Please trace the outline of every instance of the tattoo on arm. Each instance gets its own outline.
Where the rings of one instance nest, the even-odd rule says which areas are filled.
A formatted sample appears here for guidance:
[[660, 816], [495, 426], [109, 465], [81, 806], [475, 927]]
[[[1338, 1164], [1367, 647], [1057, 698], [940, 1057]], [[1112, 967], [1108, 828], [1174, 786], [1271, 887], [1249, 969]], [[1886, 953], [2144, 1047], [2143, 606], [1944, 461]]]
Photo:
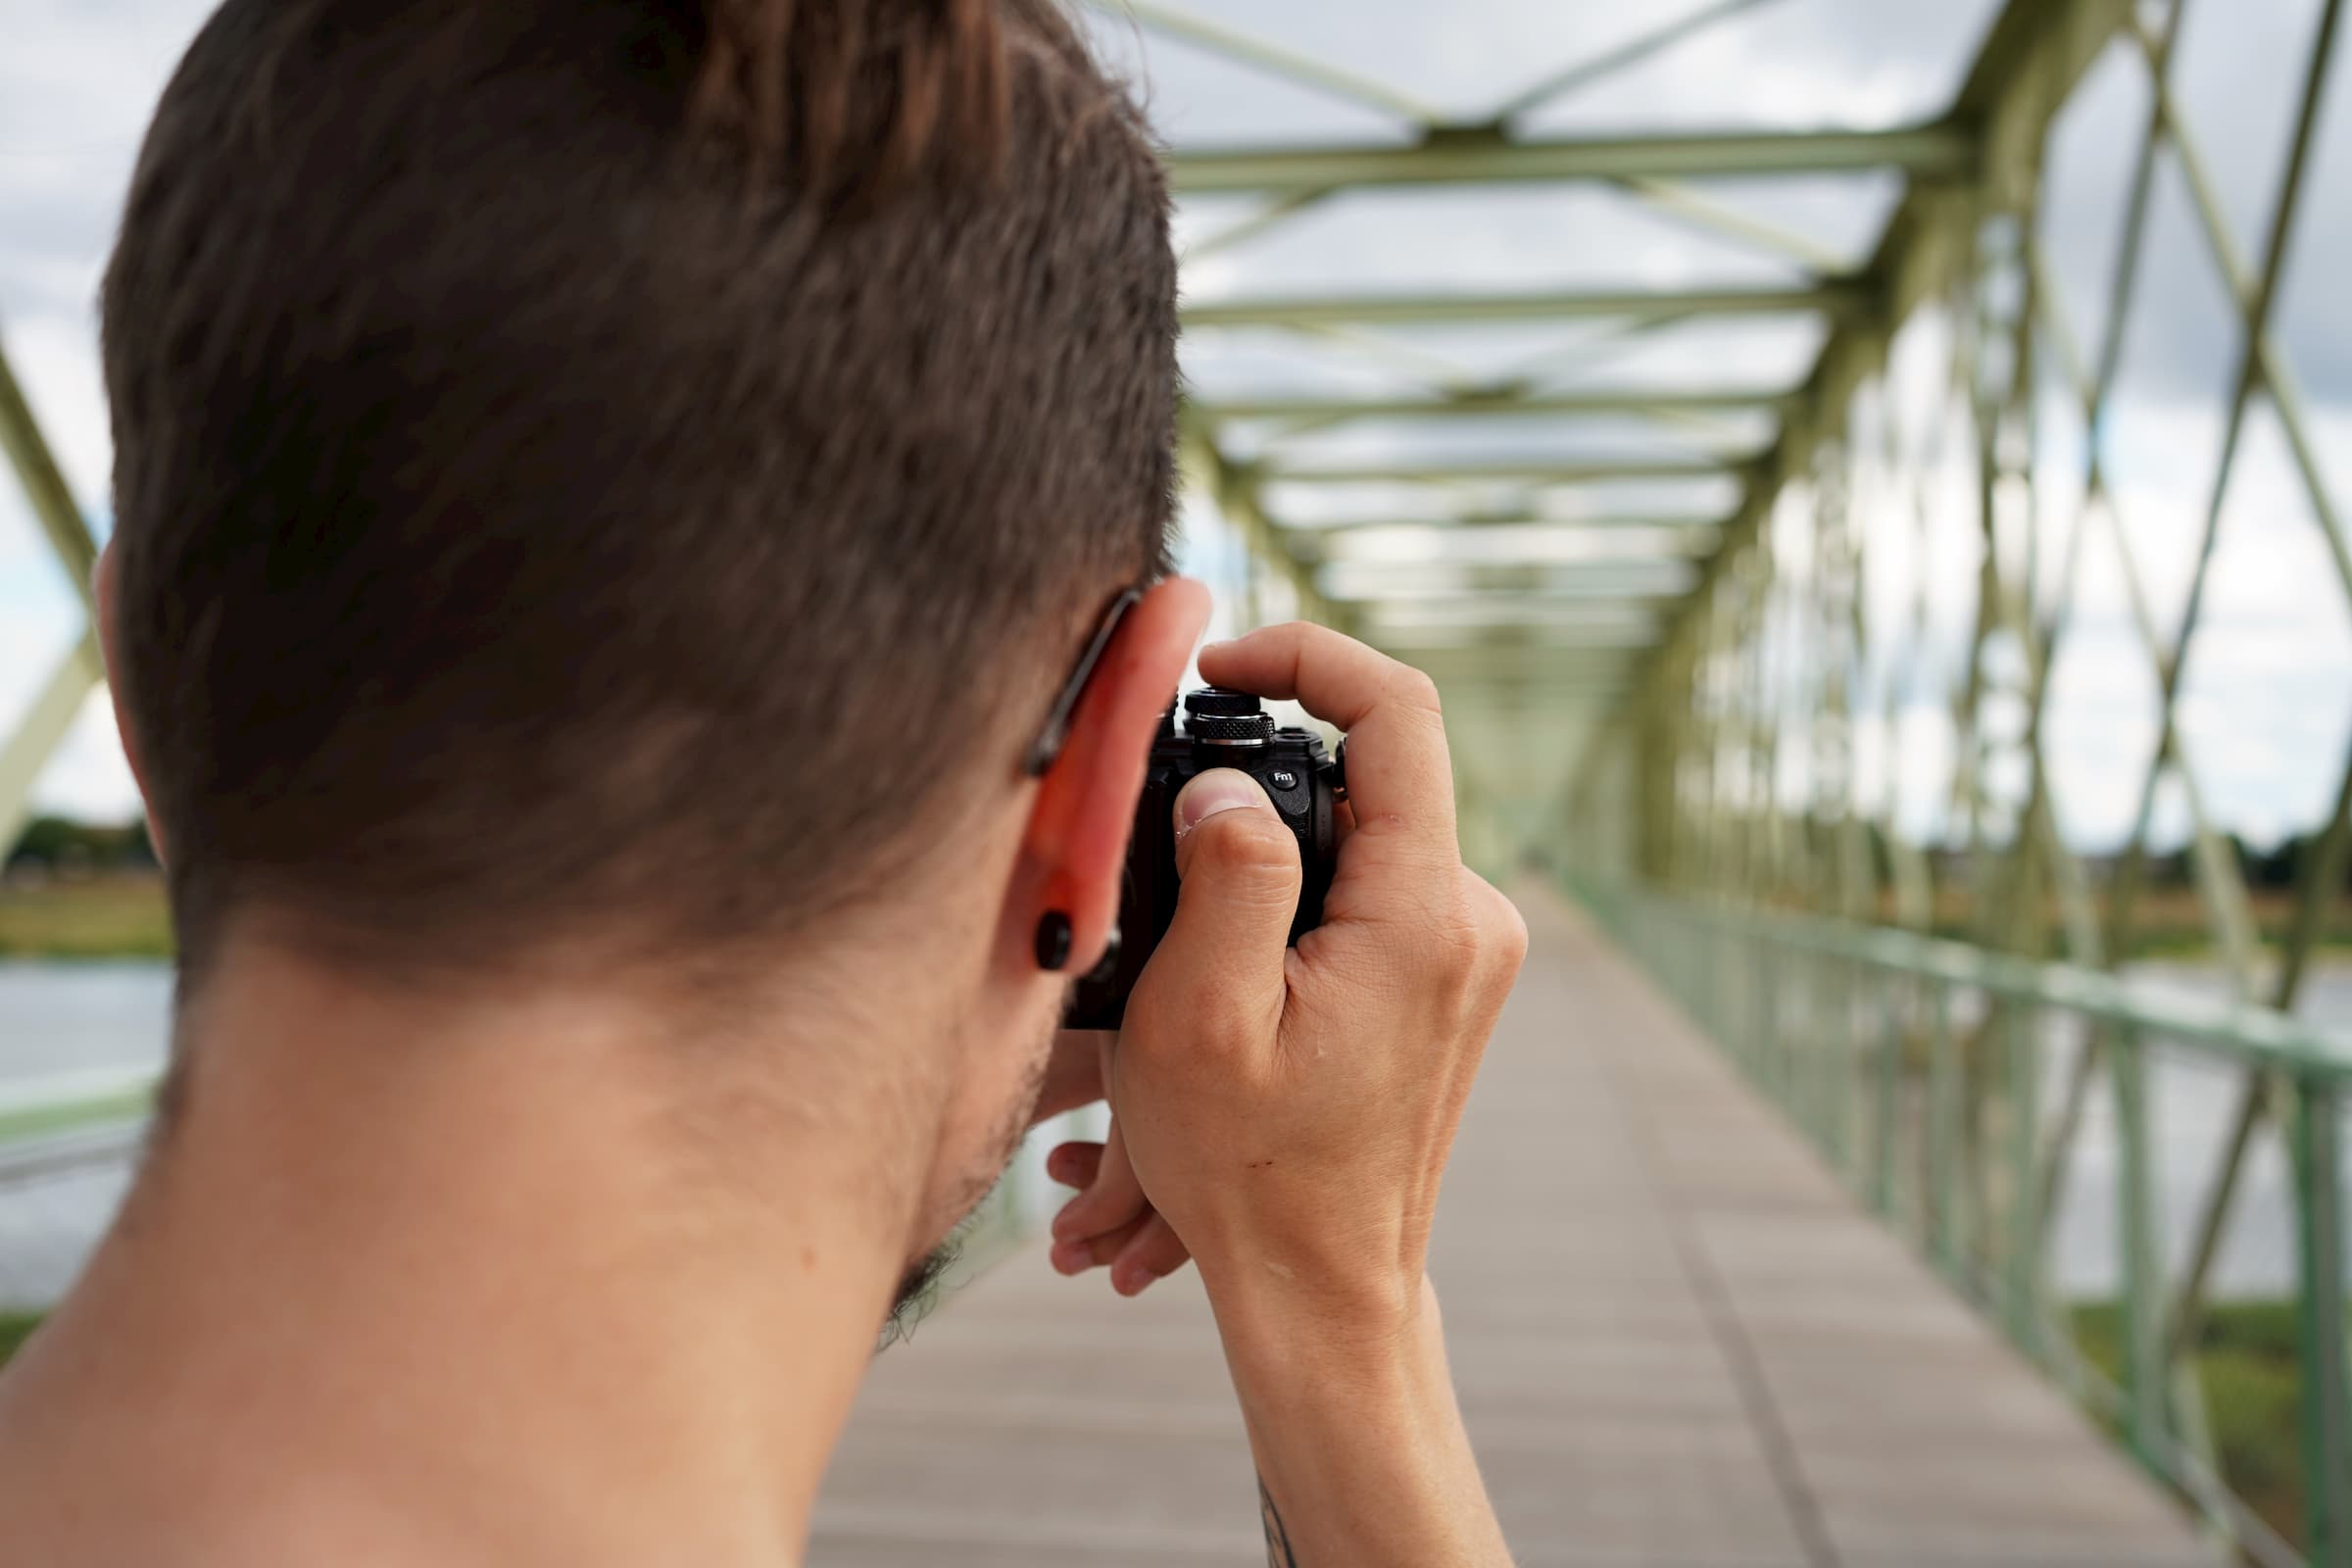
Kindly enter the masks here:
[[1258, 1482], [1262, 1523], [1266, 1544], [1268, 1568], [1298, 1568], [1298, 1560], [1293, 1550], [1278, 1509], [1261, 1476]]

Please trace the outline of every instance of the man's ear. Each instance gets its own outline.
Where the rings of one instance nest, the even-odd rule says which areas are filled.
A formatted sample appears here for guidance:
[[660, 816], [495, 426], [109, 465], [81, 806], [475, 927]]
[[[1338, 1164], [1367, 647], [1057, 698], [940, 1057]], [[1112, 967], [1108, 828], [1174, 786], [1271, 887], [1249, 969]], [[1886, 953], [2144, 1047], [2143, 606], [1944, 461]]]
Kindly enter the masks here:
[[1117, 915], [1125, 854], [1152, 740], [1209, 615], [1208, 590], [1193, 579], [1168, 578], [1151, 588], [1125, 615], [1085, 687], [1057, 758], [1041, 781], [1023, 843], [1025, 869], [1013, 896], [1027, 905], [1007, 911], [1026, 952], [1029, 935], [1048, 912], [1057, 910], [1072, 922], [1067, 972], [1082, 975], [1100, 960]]
[[156, 823], [139, 741], [129, 718], [122, 683], [114, 677], [124, 667], [120, 655], [119, 564], [111, 538], [99, 554], [93, 579], [96, 622], [118, 734], [134, 780], [147, 809], [150, 842], [160, 862], [167, 853], [160, 829]]

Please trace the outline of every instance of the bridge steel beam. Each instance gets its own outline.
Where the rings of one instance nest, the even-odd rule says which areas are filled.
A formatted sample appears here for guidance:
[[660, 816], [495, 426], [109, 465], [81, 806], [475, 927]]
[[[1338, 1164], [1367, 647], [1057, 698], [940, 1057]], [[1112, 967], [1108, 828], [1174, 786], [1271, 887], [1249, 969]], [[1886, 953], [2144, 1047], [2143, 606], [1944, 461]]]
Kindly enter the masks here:
[[[1425, 514], [1389, 515], [1291, 524], [1283, 530], [1302, 548], [1330, 554], [1332, 541], [1397, 528], [1480, 531], [1494, 529], [1606, 533], [1633, 530], [1671, 531], [1693, 541], [1710, 544], [1726, 524], [1723, 515], [1704, 514], [1547, 514], [1525, 507], [1494, 512], [1432, 510]], [[1677, 552], [1686, 558], [1702, 552], [1695, 549]]]
[[1494, 323], [1666, 315], [1682, 318], [1818, 313], [1843, 318], [1866, 308], [1872, 298], [1866, 286], [1852, 279], [1835, 278], [1793, 287], [1663, 290], [1555, 291], [1515, 294], [1375, 294], [1356, 296], [1306, 294], [1264, 299], [1198, 300], [1184, 306], [1180, 315], [1187, 329], [1278, 326]]
[[1249, 397], [1197, 399], [1196, 406], [1203, 416], [1218, 421], [1265, 419], [1334, 422], [1368, 419], [1455, 419], [1520, 416], [1649, 416], [1662, 414], [1774, 411], [1793, 396], [1788, 389], [1723, 390], [1699, 388], [1646, 389], [1625, 388], [1538, 392], [1512, 389], [1465, 390], [1445, 396], [1375, 397]]
[[5, 449], [39, 528], [78, 596], [92, 626], [73, 645], [0, 749], [0, 861], [5, 859], [25, 823], [32, 787], [70, 728], [89, 691], [103, 680], [104, 672], [94, 629], [96, 543], [11, 368], [4, 346], [0, 346], [0, 449]]
[[1280, 196], [1350, 188], [1461, 184], [1734, 177], [1894, 170], [1923, 179], [1970, 176], [1982, 144], [1964, 123], [1938, 122], [1882, 130], [1519, 139], [1499, 126], [1434, 126], [1409, 145], [1386, 147], [1337, 145], [1290, 149], [1177, 152], [1168, 159], [1173, 188], [1178, 195], [1258, 193]]
[[47, 444], [11, 367], [4, 345], [0, 345], [0, 448], [6, 451], [38, 525], [87, 610], [95, 611], [94, 574], [99, 549]]
[[1422, 464], [1398, 463], [1272, 467], [1253, 465], [1250, 471], [1261, 484], [1284, 484], [1503, 482], [1541, 486], [1718, 477], [1737, 472], [1752, 460], [1743, 454], [1680, 457], [1635, 457], [1550, 460], [1539, 458], [1452, 459]]
[[12, 735], [0, 748], [0, 859], [27, 823], [32, 786], [78, 715], [87, 695], [104, 681], [104, 671], [94, 630], [88, 630], [74, 643], [36, 695]]

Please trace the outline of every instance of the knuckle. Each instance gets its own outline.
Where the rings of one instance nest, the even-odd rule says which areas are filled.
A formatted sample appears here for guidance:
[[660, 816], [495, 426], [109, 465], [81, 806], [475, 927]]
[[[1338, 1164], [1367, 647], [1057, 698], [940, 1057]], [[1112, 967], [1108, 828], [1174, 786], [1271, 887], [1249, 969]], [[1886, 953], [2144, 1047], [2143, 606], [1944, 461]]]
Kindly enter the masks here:
[[1481, 879], [1479, 885], [1484, 895], [1487, 908], [1488, 944], [1505, 977], [1515, 975], [1523, 965], [1529, 950], [1530, 937], [1524, 916], [1512, 900]]
[[1505, 901], [1504, 905], [1503, 931], [1498, 950], [1502, 956], [1507, 973], [1515, 977], [1524, 966], [1530, 950], [1530, 935], [1523, 916], [1516, 907]]
[[1508, 987], [1524, 962], [1529, 938], [1523, 917], [1507, 898], [1466, 868], [1432, 904], [1429, 954], [1430, 974], [1440, 996], [1455, 1010], [1472, 1010], [1497, 990]]
[[1442, 700], [1436, 681], [1425, 671], [1415, 666], [1399, 662], [1396, 665], [1389, 678], [1389, 697], [1399, 706], [1434, 715], [1442, 713]]

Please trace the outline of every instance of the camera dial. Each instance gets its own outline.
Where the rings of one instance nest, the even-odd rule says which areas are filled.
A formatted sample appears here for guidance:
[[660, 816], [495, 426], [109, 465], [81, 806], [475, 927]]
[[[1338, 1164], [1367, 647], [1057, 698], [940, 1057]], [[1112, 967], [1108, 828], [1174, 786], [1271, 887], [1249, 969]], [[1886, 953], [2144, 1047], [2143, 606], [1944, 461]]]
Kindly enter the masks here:
[[1276, 727], [1273, 718], [1264, 712], [1257, 697], [1211, 687], [1185, 694], [1186, 732], [1196, 744], [1240, 749], [1263, 749], [1273, 738]]

